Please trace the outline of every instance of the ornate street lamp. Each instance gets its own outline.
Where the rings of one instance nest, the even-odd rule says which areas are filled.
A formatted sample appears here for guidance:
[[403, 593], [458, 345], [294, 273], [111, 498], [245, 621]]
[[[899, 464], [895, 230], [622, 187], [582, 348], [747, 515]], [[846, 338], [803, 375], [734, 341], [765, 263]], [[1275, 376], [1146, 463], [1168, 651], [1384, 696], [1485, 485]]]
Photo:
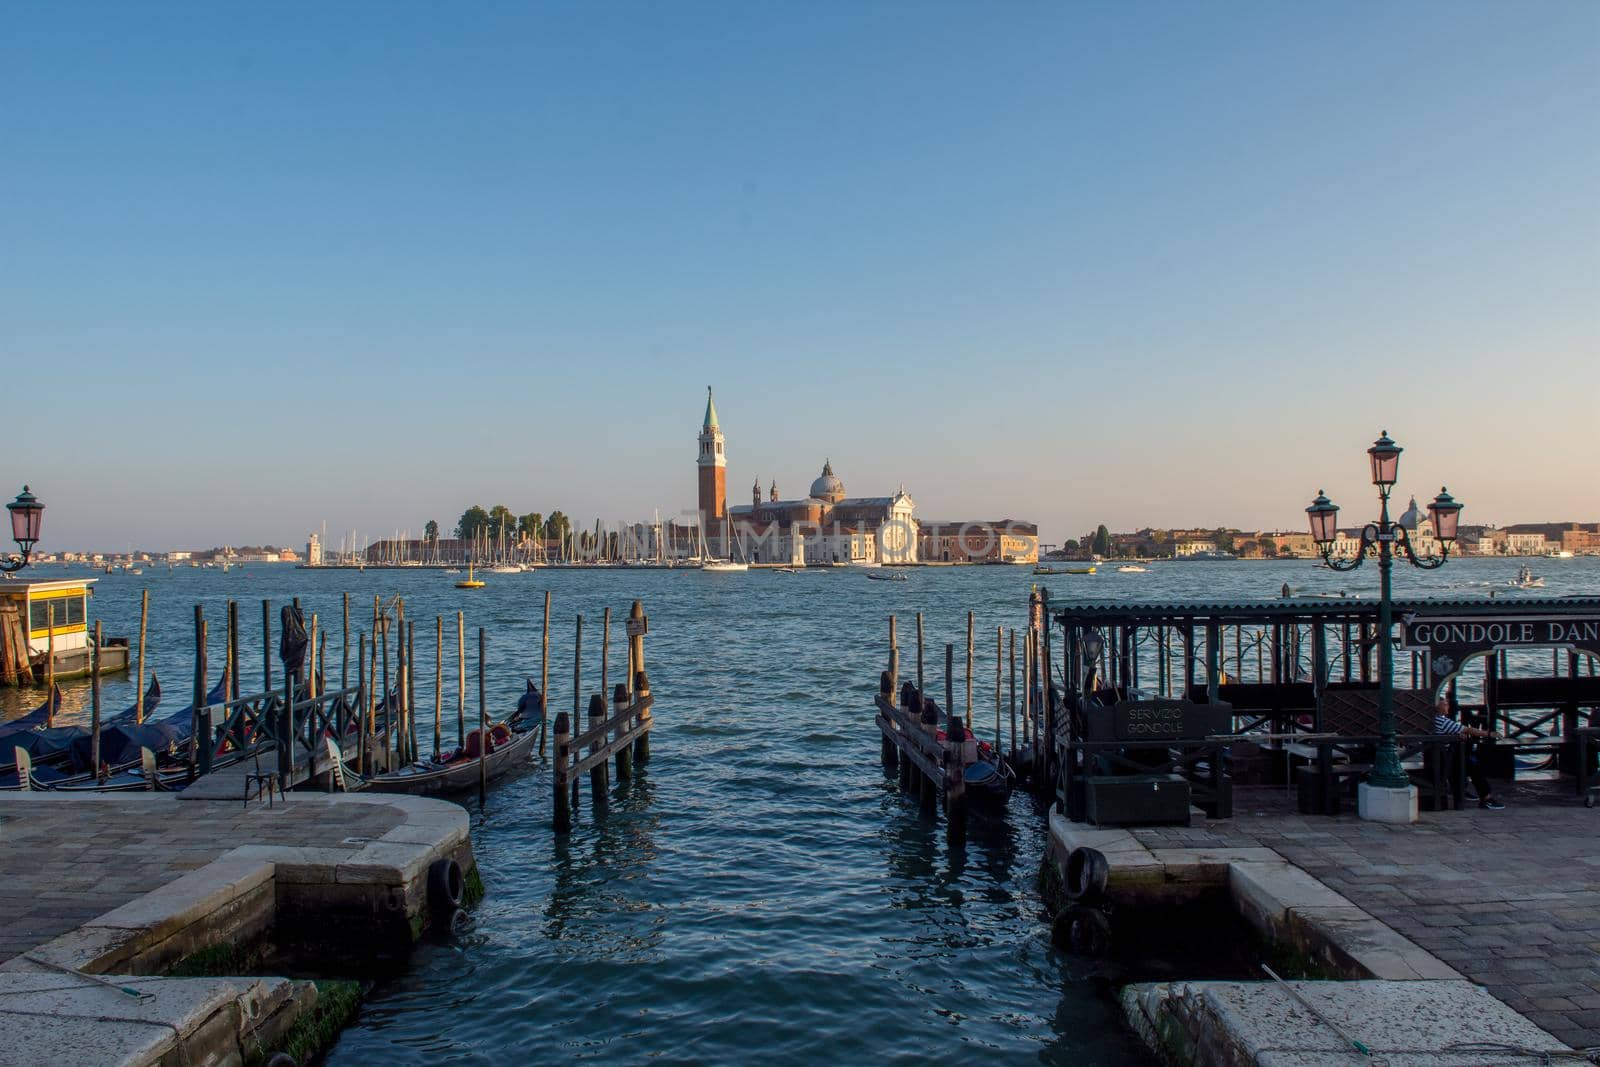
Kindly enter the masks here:
[[[1307, 511], [1312, 536], [1327, 566], [1338, 571], [1352, 571], [1364, 562], [1370, 549], [1376, 545], [1380, 572], [1380, 593], [1378, 631], [1379, 665], [1379, 744], [1373, 769], [1362, 789], [1367, 789], [1408, 791], [1409, 822], [1415, 818], [1414, 802], [1409, 802], [1412, 786], [1401, 764], [1393, 699], [1391, 568], [1396, 545], [1412, 565], [1429, 570], [1444, 565], [1457, 534], [1459, 514], [1463, 507], [1443, 489], [1427, 507], [1440, 548], [1438, 556], [1417, 556], [1405, 527], [1390, 521], [1388, 507], [1391, 491], [1397, 480], [1401, 448], [1384, 432], [1368, 451], [1373, 483], [1379, 490], [1380, 516], [1377, 523], [1369, 523], [1362, 529], [1359, 547], [1353, 559], [1335, 559], [1332, 553], [1337, 537], [1337, 507], [1320, 491]], [[1370, 818], [1367, 804], [1362, 802], [1362, 815]]]
[[8, 573], [18, 571], [28, 564], [31, 551], [39, 539], [43, 512], [45, 505], [31, 494], [29, 487], [25, 485], [22, 492], [11, 502], [5, 506], [10, 513], [13, 538], [21, 550], [20, 556], [13, 556], [5, 560], [0, 560], [0, 572]]

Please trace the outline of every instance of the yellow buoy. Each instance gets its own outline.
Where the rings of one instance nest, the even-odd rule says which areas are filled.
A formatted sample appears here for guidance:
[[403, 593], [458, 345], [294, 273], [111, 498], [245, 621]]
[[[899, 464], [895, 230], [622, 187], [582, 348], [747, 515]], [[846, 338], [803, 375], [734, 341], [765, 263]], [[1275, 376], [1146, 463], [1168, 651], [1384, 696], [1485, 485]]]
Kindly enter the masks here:
[[487, 584], [483, 581], [474, 579], [473, 574], [473, 566], [469, 561], [469, 569], [467, 578], [454, 584], [461, 589], [475, 589], [484, 588]]

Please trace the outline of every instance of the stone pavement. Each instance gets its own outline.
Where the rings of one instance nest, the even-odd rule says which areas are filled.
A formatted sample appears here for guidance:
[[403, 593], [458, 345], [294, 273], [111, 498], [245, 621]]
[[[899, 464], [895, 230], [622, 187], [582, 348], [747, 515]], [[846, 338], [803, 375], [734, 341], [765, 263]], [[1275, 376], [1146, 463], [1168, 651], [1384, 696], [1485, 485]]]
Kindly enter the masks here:
[[1557, 1038], [1577, 1048], [1600, 1046], [1600, 809], [1586, 810], [1572, 793], [1544, 783], [1520, 783], [1504, 794], [1505, 811], [1423, 812], [1420, 822], [1409, 827], [1360, 822], [1353, 814], [1336, 817], [1297, 815], [1293, 795], [1280, 789], [1240, 788], [1235, 793], [1235, 818], [1183, 828], [1139, 828], [1130, 832], [1148, 848], [1268, 847], [1451, 966]]
[[403, 811], [382, 804], [330, 805], [300, 803], [252, 804], [247, 812], [240, 802], [178, 801], [176, 794], [132, 793], [63, 798], [41, 794], [0, 794], [0, 963], [10, 959], [203, 866], [239, 845], [286, 845], [356, 850], [407, 820]]

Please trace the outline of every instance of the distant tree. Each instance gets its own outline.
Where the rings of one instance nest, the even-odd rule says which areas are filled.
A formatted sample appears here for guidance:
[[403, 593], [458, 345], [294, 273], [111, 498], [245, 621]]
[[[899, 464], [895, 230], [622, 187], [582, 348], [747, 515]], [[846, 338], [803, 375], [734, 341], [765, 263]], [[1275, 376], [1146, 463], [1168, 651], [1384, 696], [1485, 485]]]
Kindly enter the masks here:
[[1216, 533], [1214, 539], [1218, 549], [1224, 552], [1231, 552], [1235, 551], [1235, 535], [1234, 531], [1223, 529], [1219, 529]]
[[559, 509], [551, 512], [545, 522], [545, 537], [554, 539], [564, 540], [571, 530], [570, 520]]
[[464, 540], [470, 540], [489, 526], [489, 514], [480, 506], [474, 505], [464, 512], [457, 527], [457, 536]]
[[1271, 537], [1263, 537], [1259, 539], [1259, 543], [1264, 555], [1269, 556], [1273, 556], [1277, 555], [1279, 551], [1279, 547], [1276, 541]]
[[514, 530], [516, 523], [516, 516], [504, 505], [494, 505], [488, 513], [488, 524], [492, 532], [497, 532], [503, 529]]
[[543, 536], [544, 518], [542, 514], [534, 512], [520, 516], [517, 521], [517, 532], [520, 538], [537, 540]]
[[1111, 545], [1109, 529], [1102, 523], [1097, 529], [1093, 537], [1092, 550], [1095, 555], [1106, 556], [1110, 554]]
[[439, 533], [438, 523], [434, 520], [429, 519], [425, 525], [424, 530], [424, 540], [428, 542], [438, 541]]

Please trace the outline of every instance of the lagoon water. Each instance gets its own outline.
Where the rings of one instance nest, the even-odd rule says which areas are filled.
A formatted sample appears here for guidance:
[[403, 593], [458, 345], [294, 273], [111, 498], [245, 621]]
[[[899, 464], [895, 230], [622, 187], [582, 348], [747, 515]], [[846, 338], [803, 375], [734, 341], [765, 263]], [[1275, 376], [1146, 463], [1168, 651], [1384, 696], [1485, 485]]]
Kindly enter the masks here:
[[[487, 589], [461, 592], [439, 571], [307, 571], [271, 566], [101, 576], [91, 610], [113, 635], [137, 634], [139, 589], [152, 591], [152, 658], [173, 709], [187, 702], [192, 684], [192, 606], [202, 602], [210, 623], [214, 681], [226, 599], [240, 600], [245, 689], [260, 678], [260, 601], [299, 597], [330, 629], [327, 680], [339, 678], [339, 594], [352, 593], [354, 628], [375, 595], [403, 595], [417, 631], [420, 724], [431, 729], [434, 615], [465, 609], [469, 628], [487, 628], [489, 697], [502, 715], [538, 666], [542, 593], [554, 592], [550, 710], [571, 709], [573, 616], [585, 615], [583, 692], [598, 690], [600, 613], [608, 606], [619, 620], [638, 597], [651, 619], [646, 658], [656, 700], [652, 761], [631, 785], [614, 787], [608, 815], [595, 819], [586, 787], [575, 831], [564, 840], [550, 833], [550, 778], [542, 765], [498, 786], [474, 821], [475, 852], [489, 892], [463, 936], [423, 944], [403, 977], [380, 982], [327, 1061], [333, 1064], [551, 1061], [741, 1063], [1021, 1060], [1078, 1065], [1146, 1062], [1119, 1019], [1103, 974], [1052, 949], [1034, 881], [1044, 846], [1043, 809], [1017, 794], [1005, 822], [975, 820], [965, 849], [947, 848], [941, 822], [929, 820], [881, 774], [871, 701], [885, 658], [888, 614], [899, 614], [908, 674], [915, 612], [926, 616], [930, 686], [947, 641], [964, 648], [966, 610], [978, 613], [977, 720], [981, 734], [993, 730], [995, 626], [1022, 626], [1030, 585], [1048, 581], [1054, 599], [1274, 598], [1282, 586], [1373, 595], [1377, 568], [1340, 576], [1302, 562], [1150, 564], [1146, 573], [1034, 578], [1025, 567], [915, 569], [905, 583], [870, 582], [858, 571], [707, 573], [595, 570], [486, 575]], [[1507, 588], [1520, 560], [1466, 560], [1429, 573], [1397, 568], [1397, 595], [1600, 595], [1600, 559], [1531, 560], [1549, 587], [1524, 594]], [[454, 734], [454, 645], [447, 643], [446, 735]], [[107, 708], [131, 704], [131, 679], [106, 682]], [[67, 695], [68, 716], [86, 712], [88, 687], [74, 683]], [[0, 713], [9, 718], [30, 702], [27, 694], [0, 693]], [[623, 669], [620, 620], [611, 647], [613, 678]], [[70, 574], [47, 566], [28, 577]]]

